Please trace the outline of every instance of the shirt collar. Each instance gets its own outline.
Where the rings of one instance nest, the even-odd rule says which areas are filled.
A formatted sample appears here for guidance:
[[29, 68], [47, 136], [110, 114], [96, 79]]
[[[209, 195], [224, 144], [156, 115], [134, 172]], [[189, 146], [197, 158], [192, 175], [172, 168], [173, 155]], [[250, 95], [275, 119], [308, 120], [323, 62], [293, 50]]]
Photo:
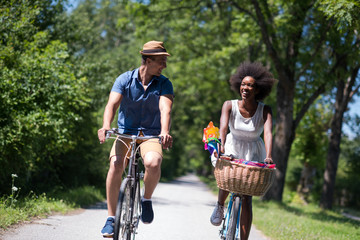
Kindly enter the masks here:
[[[139, 76], [138, 78], [139, 72], [139, 68], [138, 68], [134, 70], [133, 79], [137, 80], [138, 82], [139, 80]], [[157, 82], [160, 78], [160, 76], [156, 76], [154, 75], [149, 83], [149, 85], [152, 81], [156, 80]]]

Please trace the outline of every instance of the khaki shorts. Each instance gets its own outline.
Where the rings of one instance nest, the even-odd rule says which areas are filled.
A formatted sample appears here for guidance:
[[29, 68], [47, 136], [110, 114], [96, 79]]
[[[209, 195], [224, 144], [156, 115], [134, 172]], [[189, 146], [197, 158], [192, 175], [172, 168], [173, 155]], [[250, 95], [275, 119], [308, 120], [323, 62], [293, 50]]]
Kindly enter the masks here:
[[[114, 156], [120, 157], [123, 158], [126, 156], [126, 158], [129, 158], [131, 153], [131, 144], [130, 146], [131, 139], [124, 138], [118, 137], [122, 140], [115, 140], [112, 147], [109, 158], [109, 160]], [[163, 156], [162, 149], [162, 145], [160, 144], [158, 139], [150, 139], [148, 140], [138, 140], [137, 142], [137, 146], [140, 145], [140, 153], [142, 158], [144, 159], [144, 156], [149, 152], [157, 152], [162, 156]]]

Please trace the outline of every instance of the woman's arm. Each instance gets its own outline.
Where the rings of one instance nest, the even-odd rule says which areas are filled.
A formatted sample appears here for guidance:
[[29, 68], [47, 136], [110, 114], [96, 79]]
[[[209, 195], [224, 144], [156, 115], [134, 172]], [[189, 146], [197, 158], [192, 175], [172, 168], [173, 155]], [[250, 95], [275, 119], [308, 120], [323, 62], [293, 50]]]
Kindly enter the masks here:
[[232, 105], [231, 101], [225, 101], [222, 107], [221, 115], [220, 120], [220, 130], [219, 130], [221, 142], [222, 143], [221, 148], [221, 152], [224, 153], [224, 147], [226, 140], [226, 135], [227, 135], [229, 119], [232, 107]]
[[264, 138], [266, 154], [265, 162], [269, 163], [273, 163], [272, 156], [272, 110], [270, 106], [266, 105], [265, 104], [263, 113], [264, 123]]

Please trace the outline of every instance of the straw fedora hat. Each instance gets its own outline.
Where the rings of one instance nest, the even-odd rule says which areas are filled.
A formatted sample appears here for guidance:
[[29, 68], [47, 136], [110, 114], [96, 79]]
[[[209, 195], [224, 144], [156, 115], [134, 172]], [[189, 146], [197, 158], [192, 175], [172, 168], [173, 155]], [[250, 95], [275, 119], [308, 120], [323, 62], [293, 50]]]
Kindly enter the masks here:
[[170, 56], [170, 55], [166, 50], [164, 47], [163, 42], [157, 41], [150, 41], [146, 43], [145, 43], [142, 51], [140, 51], [141, 54], [147, 56], [152, 56], [163, 55]]

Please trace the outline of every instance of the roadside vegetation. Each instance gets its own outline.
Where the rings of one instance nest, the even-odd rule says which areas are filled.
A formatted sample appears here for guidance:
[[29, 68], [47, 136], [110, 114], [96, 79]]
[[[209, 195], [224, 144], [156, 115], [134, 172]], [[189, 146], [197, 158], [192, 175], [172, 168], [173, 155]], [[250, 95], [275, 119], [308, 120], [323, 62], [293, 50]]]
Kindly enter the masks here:
[[[353, 239], [360, 239], [359, 221], [353, 220], [346, 217], [341, 214], [344, 209], [322, 210], [319, 206], [312, 204], [304, 205], [295, 195], [282, 203], [272, 201], [268, 202], [261, 201], [259, 198], [254, 198], [253, 203], [253, 224], [265, 235], [273, 239], [281, 239], [285, 240], [290, 239], [324, 240]], [[289, 195], [292, 195], [286, 192], [285, 195]]]
[[99, 189], [89, 186], [85, 186], [67, 191], [63, 191], [51, 194], [44, 194], [38, 195], [31, 191], [26, 197], [18, 198], [17, 193], [18, 189], [13, 186], [12, 195], [0, 198], [0, 228], [5, 229], [14, 224], [20, 223], [31, 220], [35, 218], [43, 218], [56, 213], [65, 214], [80, 207], [84, 207], [104, 200], [104, 197]]

